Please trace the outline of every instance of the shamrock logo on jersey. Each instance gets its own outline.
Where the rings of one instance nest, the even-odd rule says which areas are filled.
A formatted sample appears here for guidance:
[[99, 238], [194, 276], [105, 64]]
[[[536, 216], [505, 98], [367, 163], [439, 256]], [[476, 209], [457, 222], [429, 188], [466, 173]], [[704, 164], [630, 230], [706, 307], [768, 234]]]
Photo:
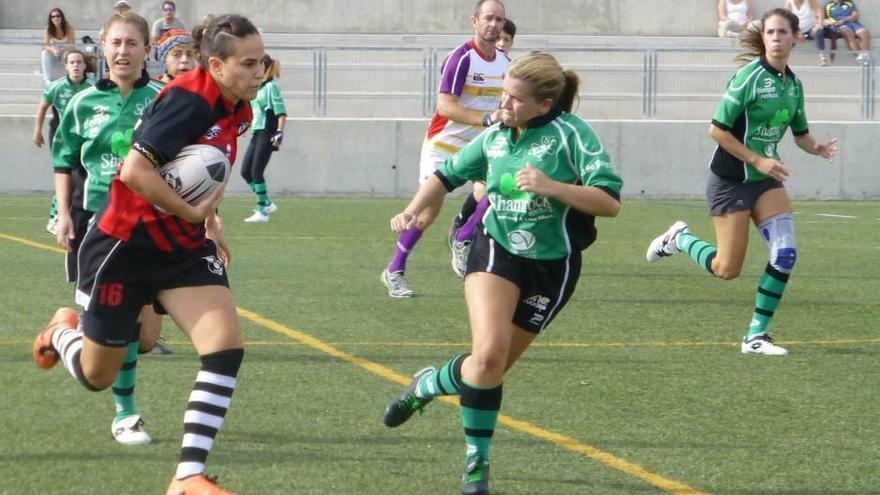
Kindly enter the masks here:
[[774, 127], [778, 127], [787, 124], [791, 120], [790, 115], [787, 109], [783, 108], [783, 109], [778, 110], [770, 121], [768, 126]]
[[113, 133], [111, 137], [111, 151], [118, 156], [123, 158], [128, 154], [131, 144], [133, 129], [129, 129], [123, 133], [119, 131]]

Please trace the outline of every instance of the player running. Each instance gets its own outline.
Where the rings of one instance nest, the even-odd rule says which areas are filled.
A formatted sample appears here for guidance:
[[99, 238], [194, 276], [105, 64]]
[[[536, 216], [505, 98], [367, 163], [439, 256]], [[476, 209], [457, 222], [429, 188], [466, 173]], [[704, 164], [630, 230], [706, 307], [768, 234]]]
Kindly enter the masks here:
[[741, 35], [740, 41], [748, 51], [736, 58], [749, 62], [732, 77], [709, 127], [709, 134], [719, 145], [712, 156], [707, 191], [709, 212], [713, 219], [717, 248], [691, 233], [685, 221], [677, 221], [663, 234], [652, 240], [646, 254], [649, 263], [684, 251], [701, 268], [720, 279], [732, 280], [740, 275], [747, 250], [749, 222], [754, 222], [768, 250], [769, 260], [759, 280], [754, 309], [748, 331], [741, 344], [741, 353], [784, 357], [788, 350], [775, 344], [767, 329], [784, 292], [797, 258], [792, 206], [783, 184], [789, 175], [789, 168], [779, 157], [777, 145], [790, 126], [796, 143], [806, 153], [820, 156], [830, 161], [837, 152], [836, 139], [818, 144], [810, 134], [804, 107], [804, 94], [801, 82], [787, 65], [799, 31], [798, 18], [787, 9], [774, 9], [763, 15], [761, 31], [748, 31]]
[[600, 141], [586, 122], [570, 113], [580, 80], [573, 71], [564, 71], [548, 53], [534, 52], [516, 58], [510, 65], [503, 81], [502, 125], [494, 125], [442, 165], [423, 185], [405, 210], [391, 219], [392, 230], [399, 232], [411, 227], [424, 209], [469, 180], [485, 180], [491, 205], [485, 216], [485, 228], [477, 232], [468, 260], [464, 286], [472, 337], [471, 353], [453, 357], [438, 370], [430, 366], [416, 373], [410, 385], [386, 407], [384, 422], [388, 427], [397, 427], [439, 395], [459, 395], [467, 450], [461, 486], [462, 494], [484, 494], [489, 492], [489, 451], [501, 404], [503, 376], [537, 336], [557, 316], [572, 295], [581, 271], [581, 252], [596, 239], [595, 216], [615, 217], [619, 210], [619, 194], [622, 186]]
[[[59, 245], [67, 250], [67, 281], [77, 282], [82, 243], [92, 218], [105, 204], [111, 180], [128, 150], [135, 123], [160, 91], [161, 84], [150, 80], [142, 67], [148, 48], [148, 27], [146, 21], [134, 12], [110, 18], [105, 27], [104, 53], [108, 61], [109, 77], [98, 81], [94, 86], [78, 93], [71, 99], [60, 121], [52, 148], [58, 210], [56, 237]], [[118, 442], [129, 445], [148, 444], [152, 440], [143, 428], [143, 420], [136, 408], [134, 391], [139, 348], [152, 349], [159, 335], [161, 320], [150, 306], [145, 306], [139, 320], [140, 330], [126, 346], [126, 354], [112, 387], [116, 413], [110, 432]]]
[[[71, 98], [77, 93], [94, 85], [94, 81], [86, 77], [87, 64], [85, 53], [77, 49], [66, 49], [62, 56], [66, 76], [51, 82], [44, 88], [43, 97], [38, 107], [32, 139], [33, 143], [40, 149], [45, 143], [42, 132], [43, 125], [48, 111], [51, 107], [52, 113], [49, 125], [48, 139], [50, 154], [54, 137], [60, 118]], [[57, 214], [57, 199], [53, 193], [46, 231], [54, 236], [56, 232]]]
[[[501, 94], [502, 77], [509, 62], [507, 55], [495, 49], [505, 18], [504, 6], [498, 0], [479, 0], [470, 21], [475, 31], [474, 37], [451, 52], [442, 65], [437, 109], [429, 125], [421, 152], [419, 178], [420, 183], [426, 182], [443, 162], [476, 137], [487, 127], [500, 121], [501, 112], [498, 108]], [[442, 206], [443, 196], [435, 198], [436, 202], [426, 206], [413, 224], [399, 234], [392, 258], [381, 274], [381, 279], [391, 298], [406, 298], [414, 295], [405, 275], [407, 258], [424, 232], [435, 220]]]

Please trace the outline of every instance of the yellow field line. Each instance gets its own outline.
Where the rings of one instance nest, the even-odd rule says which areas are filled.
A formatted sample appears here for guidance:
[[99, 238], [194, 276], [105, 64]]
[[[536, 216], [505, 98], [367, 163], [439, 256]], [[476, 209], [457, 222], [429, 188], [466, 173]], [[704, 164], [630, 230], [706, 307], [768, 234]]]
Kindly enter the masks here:
[[21, 243], [35, 248], [61, 253], [65, 253], [66, 251], [56, 246], [53, 246], [33, 241], [27, 239], [6, 234], [0, 233], [0, 238], [4, 238], [13, 241]]
[[[499, 423], [513, 429], [540, 439], [545, 440], [565, 449], [592, 459], [644, 481], [667, 492], [678, 495], [709, 495], [700, 491], [681, 483], [650, 472], [638, 465], [604, 451], [578, 441], [571, 437], [550, 431], [530, 423], [503, 414], [499, 416]], [[271, 320], [251, 311], [238, 307], [238, 315], [268, 329], [284, 335], [345, 362], [353, 364], [390, 381], [404, 385], [409, 384], [411, 377], [399, 374], [391, 369], [374, 362], [347, 353], [310, 335]], [[438, 398], [449, 405], [458, 406], [457, 400], [447, 396]]]

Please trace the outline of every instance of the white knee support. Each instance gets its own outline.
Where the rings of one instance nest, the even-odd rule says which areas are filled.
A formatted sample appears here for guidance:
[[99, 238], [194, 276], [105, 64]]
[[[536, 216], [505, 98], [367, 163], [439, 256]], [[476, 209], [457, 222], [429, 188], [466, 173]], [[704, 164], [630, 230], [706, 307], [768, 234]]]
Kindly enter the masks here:
[[759, 232], [768, 248], [769, 264], [782, 273], [790, 273], [796, 261], [797, 253], [795, 242], [795, 233], [792, 213], [785, 213], [766, 219], [758, 227]]

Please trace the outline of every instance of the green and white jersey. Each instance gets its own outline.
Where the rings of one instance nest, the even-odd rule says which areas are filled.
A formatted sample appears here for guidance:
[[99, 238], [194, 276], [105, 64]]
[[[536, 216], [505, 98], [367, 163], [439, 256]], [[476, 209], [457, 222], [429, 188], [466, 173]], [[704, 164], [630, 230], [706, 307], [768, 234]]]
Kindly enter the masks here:
[[512, 254], [531, 259], [551, 260], [564, 258], [573, 251], [585, 249], [595, 238], [594, 218], [554, 199], [518, 190], [512, 187], [514, 175], [529, 163], [555, 181], [599, 188], [619, 200], [622, 181], [613, 169], [608, 154], [590, 126], [579, 117], [566, 112], [552, 111], [546, 115], [532, 120], [515, 142], [512, 130], [496, 124], [490, 127], [446, 161], [437, 171], [438, 176], [450, 190], [470, 180], [485, 180], [490, 204], [482, 220], [486, 230], [495, 241]]
[[57, 173], [71, 173], [73, 177], [72, 205], [91, 212], [97, 212], [105, 203], [111, 181], [129, 149], [134, 125], [162, 88], [162, 82], [151, 80], [145, 72], [125, 98], [121, 96], [116, 85], [108, 79], [99, 80], [94, 86], [78, 93], [71, 99], [60, 121], [52, 146], [53, 166]]
[[[762, 157], [778, 159], [777, 145], [790, 125], [794, 135], [802, 135], [809, 132], [804, 106], [804, 97], [802, 83], [788, 67], [781, 73], [771, 66], [761, 57], [741, 68], [729, 81], [724, 95], [716, 110], [712, 121], [714, 125], [730, 132], [751, 151]], [[765, 180], [767, 176], [758, 171], [754, 166], [745, 163], [718, 146], [713, 155], [710, 167], [713, 173], [725, 179], [743, 182], [755, 182]]]
[[94, 86], [95, 82], [88, 78], [81, 81], [79, 85], [73, 83], [67, 75], [52, 82], [45, 87], [43, 93], [43, 100], [53, 106], [57, 111], [59, 115], [62, 115], [67, 105], [72, 97], [79, 92]]
[[[273, 79], [262, 84], [255, 99], [250, 102], [253, 114], [252, 127], [253, 132], [267, 129], [267, 113], [271, 111], [275, 119], [286, 114], [286, 110], [279, 86]], [[277, 127], [277, 121], [269, 123], [268, 127], [273, 130]]]

